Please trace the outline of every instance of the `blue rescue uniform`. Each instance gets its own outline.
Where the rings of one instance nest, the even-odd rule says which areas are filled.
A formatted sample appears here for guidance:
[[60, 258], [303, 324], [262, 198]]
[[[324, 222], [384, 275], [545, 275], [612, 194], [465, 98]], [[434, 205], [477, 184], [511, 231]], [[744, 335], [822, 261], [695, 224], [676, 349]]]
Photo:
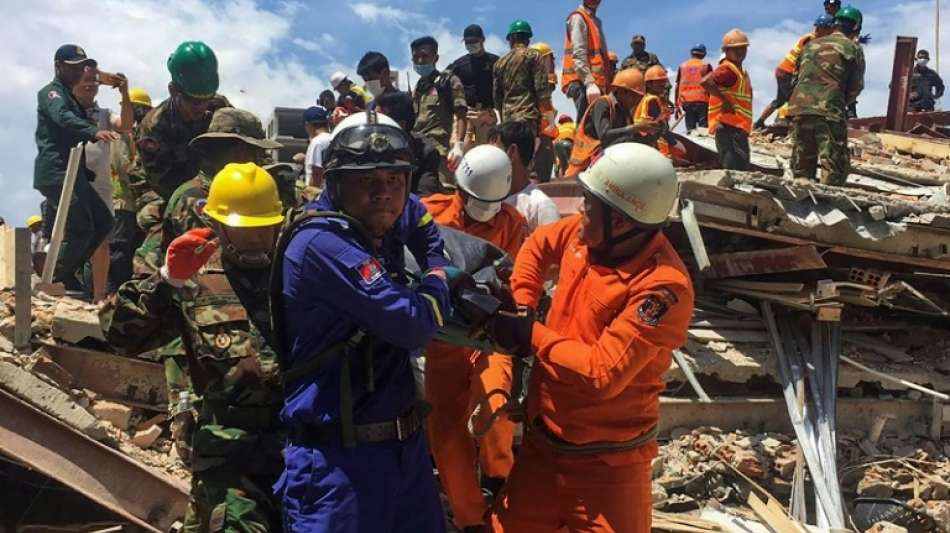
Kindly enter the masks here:
[[[399, 221], [376, 251], [356, 237], [343, 218], [315, 218], [302, 224], [293, 235], [283, 259], [282, 309], [284, 318], [285, 365], [293, 370], [361, 329], [373, 338], [371, 357], [350, 357], [354, 424], [359, 425], [390, 421], [411, 412], [418, 399], [410, 360], [428, 344], [451, 309], [449, 290], [442, 277], [426, 275], [415, 289], [409, 289], [405, 269], [404, 246], [409, 249], [423, 270], [447, 265], [440, 235], [428, 212], [415, 196], [411, 196]], [[424, 431], [419, 431], [406, 440], [309, 447], [291, 441], [285, 451], [285, 471], [275, 487], [284, 507], [285, 529], [289, 532], [380, 533], [391, 532], [423, 533], [444, 531], [442, 512]], [[282, 419], [289, 427], [339, 426], [341, 419], [341, 361], [287, 384]], [[337, 211], [326, 192], [306, 208], [321, 211]]]

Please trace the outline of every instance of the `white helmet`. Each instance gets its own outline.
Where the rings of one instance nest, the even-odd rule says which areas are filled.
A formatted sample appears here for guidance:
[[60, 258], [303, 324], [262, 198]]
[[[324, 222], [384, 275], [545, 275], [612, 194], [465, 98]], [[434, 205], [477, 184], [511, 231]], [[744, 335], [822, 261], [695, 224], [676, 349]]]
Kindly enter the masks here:
[[324, 170], [328, 177], [339, 170], [362, 170], [388, 167], [410, 170], [414, 168], [414, 158], [411, 138], [392, 118], [374, 111], [367, 111], [352, 114], [336, 125], [331, 135], [330, 143], [323, 153]]
[[471, 149], [464, 157], [455, 173], [457, 185], [468, 195], [465, 207], [466, 213], [475, 220], [485, 222], [492, 219], [501, 209], [501, 202], [509, 195], [512, 181], [512, 168], [511, 161], [503, 150], [493, 145], [481, 145]]
[[661, 227], [667, 223], [669, 214], [677, 200], [679, 188], [676, 173], [670, 160], [653, 148], [639, 143], [623, 143], [608, 147], [590, 169], [580, 174], [579, 181], [585, 189], [616, 210], [623, 213], [630, 219], [642, 227], [653, 228]]
[[333, 89], [337, 89], [338, 85], [347, 79], [346, 74], [341, 71], [337, 71], [331, 76], [330, 81], [331, 86]]

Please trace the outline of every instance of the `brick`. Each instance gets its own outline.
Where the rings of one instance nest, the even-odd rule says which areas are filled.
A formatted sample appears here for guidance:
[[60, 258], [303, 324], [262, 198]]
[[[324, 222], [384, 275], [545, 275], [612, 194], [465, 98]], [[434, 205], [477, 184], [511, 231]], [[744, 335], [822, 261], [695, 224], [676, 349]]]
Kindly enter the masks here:
[[124, 431], [128, 430], [133, 412], [132, 408], [118, 403], [102, 400], [93, 403], [91, 407], [91, 411], [98, 419], [106, 421], [110, 423], [117, 428]]
[[141, 448], [144, 449], [150, 448], [158, 439], [162, 433], [162, 427], [156, 425], [143, 430], [136, 432], [132, 438], [132, 443]]

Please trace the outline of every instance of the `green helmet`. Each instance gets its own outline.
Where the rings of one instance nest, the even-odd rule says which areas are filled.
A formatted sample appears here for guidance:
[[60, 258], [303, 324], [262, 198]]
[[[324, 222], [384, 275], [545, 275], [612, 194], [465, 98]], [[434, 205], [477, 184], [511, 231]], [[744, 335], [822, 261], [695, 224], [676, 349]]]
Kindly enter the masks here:
[[862, 26], [863, 22], [863, 17], [861, 11], [850, 5], [848, 5], [840, 9], [835, 16], [836, 21], [840, 19], [852, 21], [856, 27]]
[[218, 67], [216, 56], [210, 47], [201, 41], [187, 41], [180, 44], [168, 58], [167, 67], [171, 75], [172, 81], [186, 94], [200, 98], [210, 98], [215, 94], [219, 86]]
[[533, 33], [532, 29], [530, 25], [526, 20], [518, 19], [511, 23], [508, 33], [509, 37], [514, 34], [526, 34], [529, 38], [533, 37]]

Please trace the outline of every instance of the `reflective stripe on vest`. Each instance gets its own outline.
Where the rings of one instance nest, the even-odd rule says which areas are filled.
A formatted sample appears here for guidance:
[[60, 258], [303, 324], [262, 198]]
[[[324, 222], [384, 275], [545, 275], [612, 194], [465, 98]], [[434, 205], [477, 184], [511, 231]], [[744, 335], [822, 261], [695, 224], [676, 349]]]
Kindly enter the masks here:
[[795, 74], [797, 71], [797, 61], [803, 49], [815, 36], [813, 33], [808, 33], [799, 39], [792, 49], [787, 54], [778, 67], [778, 70], [791, 74]]
[[715, 133], [717, 127], [720, 122], [727, 125], [743, 130], [747, 133], [751, 133], [753, 121], [753, 92], [749, 75], [730, 61], [725, 59], [721, 65], [733, 71], [738, 80], [733, 87], [719, 89], [723, 94], [733, 105], [735, 111], [728, 113], [722, 110], [722, 101], [714, 94], [710, 94], [708, 115], [709, 133]]
[[610, 63], [607, 56], [608, 51], [601, 48], [602, 38], [600, 30], [595, 21], [584, 9], [578, 9], [569, 16], [566, 23], [565, 51], [563, 61], [563, 70], [561, 76], [561, 91], [567, 95], [568, 87], [575, 81], [581, 81], [575, 69], [573, 55], [572, 56], [573, 45], [570, 28], [570, 18], [576, 14], [583, 18], [588, 29], [588, 61], [591, 73], [594, 78], [595, 82], [602, 92], [607, 92], [608, 80], [610, 76]]
[[708, 100], [708, 94], [701, 84], [702, 79], [711, 67], [701, 59], [693, 58], [683, 63], [679, 68], [678, 104], [691, 103], [706, 103]]
[[[659, 96], [647, 93], [641, 100], [634, 112], [633, 117], [633, 122], [635, 125], [645, 121], [650, 121], [654, 120], [649, 113], [651, 103], [656, 102], [660, 109], [660, 116], [656, 120], [662, 122], [668, 120], [668, 114], [665, 110], [666, 107], [663, 101]], [[643, 142], [652, 146], [656, 147], [661, 136], [661, 133], [655, 133], [639, 132]]]
[[569, 161], [569, 165], [565, 175], [571, 177], [575, 177], [581, 172], [587, 169], [594, 157], [600, 149], [602, 143], [599, 139], [589, 136], [586, 131], [587, 123], [595, 104], [603, 99], [607, 101], [609, 112], [609, 122], [613, 125], [616, 109], [616, 101], [611, 94], [599, 98], [590, 104], [576, 130], [574, 138], [574, 142]]

